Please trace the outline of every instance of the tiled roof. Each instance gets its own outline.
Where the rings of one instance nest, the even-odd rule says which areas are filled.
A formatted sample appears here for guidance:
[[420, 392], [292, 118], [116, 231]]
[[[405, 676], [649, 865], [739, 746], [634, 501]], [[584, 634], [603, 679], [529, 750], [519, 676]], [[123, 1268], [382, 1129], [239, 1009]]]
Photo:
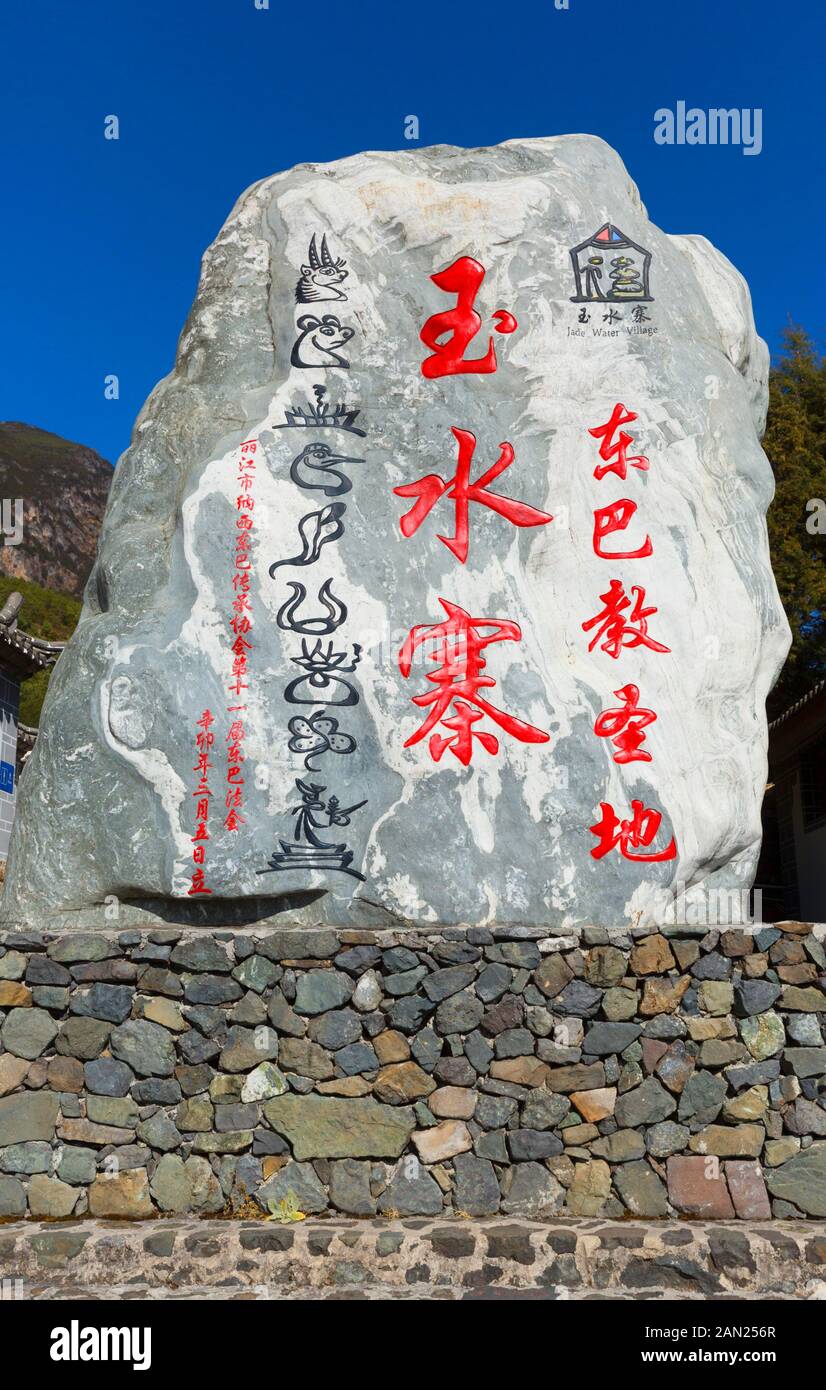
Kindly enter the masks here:
[[40, 650], [31, 636], [17, 629], [10, 629], [0, 624], [0, 665], [8, 664], [25, 675], [30, 675], [53, 664], [55, 658]]
[[17, 614], [23, 601], [20, 594], [15, 592], [9, 595], [0, 612], [0, 666], [10, 667], [25, 677], [47, 668], [55, 662], [66, 645], [62, 642], [50, 642], [31, 636], [17, 627]]
[[770, 731], [776, 728], [821, 694], [826, 692], [826, 678], [816, 684], [813, 688], [769, 724]]

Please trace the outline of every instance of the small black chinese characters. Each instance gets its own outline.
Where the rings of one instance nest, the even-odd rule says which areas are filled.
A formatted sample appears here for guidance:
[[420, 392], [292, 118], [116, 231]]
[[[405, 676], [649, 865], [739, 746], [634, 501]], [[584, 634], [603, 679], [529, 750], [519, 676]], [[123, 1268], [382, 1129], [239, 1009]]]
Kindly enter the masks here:
[[325, 786], [306, 782], [298, 778], [295, 784], [301, 798], [301, 802], [290, 811], [296, 817], [293, 841], [280, 840], [280, 850], [274, 853], [267, 868], [257, 871], [261, 874], [298, 868], [325, 869], [343, 872], [364, 882], [364, 875], [352, 868], [353, 854], [344, 843], [329, 843], [319, 837], [317, 831], [349, 826], [352, 814], [366, 804], [366, 799], [343, 808], [334, 795], [324, 801]]

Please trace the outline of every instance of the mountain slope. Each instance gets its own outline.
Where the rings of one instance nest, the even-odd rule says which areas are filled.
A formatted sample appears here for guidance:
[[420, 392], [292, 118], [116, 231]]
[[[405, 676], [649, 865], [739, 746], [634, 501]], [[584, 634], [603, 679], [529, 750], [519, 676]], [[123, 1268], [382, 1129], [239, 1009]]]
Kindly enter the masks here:
[[0, 498], [24, 500], [24, 531], [21, 545], [0, 547], [0, 573], [31, 581], [59, 592], [80, 596], [93, 563], [100, 527], [113, 472], [111, 465], [93, 450], [43, 430], [17, 422], [0, 422]]

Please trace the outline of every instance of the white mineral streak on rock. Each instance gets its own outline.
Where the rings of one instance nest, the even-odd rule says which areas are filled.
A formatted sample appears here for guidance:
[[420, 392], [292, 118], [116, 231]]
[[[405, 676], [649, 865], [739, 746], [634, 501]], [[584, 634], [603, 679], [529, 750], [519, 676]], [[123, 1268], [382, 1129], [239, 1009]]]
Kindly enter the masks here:
[[[118, 738], [118, 720], [112, 709], [113, 685], [104, 679], [100, 686], [100, 716], [105, 738], [110, 748], [118, 753], [153, 789], [163, 811], [169, 833], [176, 847], [176, 858], [186, 862], [191, 854], [191, 842], [185, 832], [180, 829], [180, 810], [186, 794], [184, 783], [161, 751], [155, 748], [135, 747]], [[180, 869], [175, 873], [177, 891], [185, 891], [188, 884]]]
[[[82, 622], [59, 667], [21, 793], [3, 908], [10, 922], [100, 902], [110, 891], [154, 899], [185, 898], [191, 860], [194, 725], [204, 707], [216, 712], [216, 783], [206, 864], [217, 916], [229, 899], [285, 895], [317, 894], [303, 920], [545, 924], [551, 933], [585, 921], [612, 926], [668, 921], [676, 892], [701, 905], [710, 890], [748, 887], [756, 865], [766, 764], [765, 698], [789, 643], [770, 567], [765, 524], [773, 478], [758, 441], [766, 412], [768, 352], [754, 330], [747, 287], [735, 269], [701, 236], [667, 236], [652, 225], [618, 156], [595, 137], [573, 136], [467, 151], [447, 148], [371, 154], [279, 174], [246, 191], [204, 259], [198, 297], [181, 336], [175, 370], [151, 394], [116, 474]], [[549, 743], [527, 745], [487, 722], [501, 744], [495, 757], [477, 746], [468, 768], [447, 751], [434, 763], [425, 741], [404, 748], [426, 713], [411, 703], [435, 667], [421, 658], [404, 680], [397, 655], [410, 627], [442, 621], [444, 597], [477, 617], [518, 621], [523, 637], [484, 650], [491, 703], [551, 734]], [[232, 560], [239, 443], [256, 438], [251, 677], [246, 703], [244, 823], [234, 835], [222, 829]], [[452, 533], [452, 504], [444, 497], [412, 538], [402, 538], [395, 487], [434, 472], [449, 478], [457, 462], [451, 425], [477, 435], [472, 477], [480, 477], [508, 439], [516, 458], [495, 489], [554, 515], [552, 524], [525, 530], [472, 503], [469, 562], [460, 566], [437, 537]], [[487, 268], [476, 306], [484, 327], [466, 355], [484, 352], [494, 309], [511, 309], [520, 327], [496, 341], [498, 372], [425, 381], [419, 332], [427, 317], [453, 304], [428, 278], [467, 254]], [[614, 338], [598, 304], [580, 332], [569, 252], [607, 222], [651, 252], [651, 334], [631, 331], [628, 303]], [[290, 582], [307, 586], [300, 614], [318, 613], [321, 581], [348, 607], [345, 621], [320, 641], [354, 657], [358, 704], [292, 705], [283, 693], [300, 674], [301, 636], [278, 626]], [[347, 845], [365, 881], [328, 868], [262, 873], [274, 851], [295, 833], [298, 777], [347, 806], [368, 802], [328, 836]], [[300, 554], [299, 523], [334, 499], [294, 483], [289, 466], [310, 439], [348, 456], [343, 533], [309, 565], [269, 566]], [[652, 866], [590, 854], [601, 801], [628, 818], [632, 797], [664, 813], [656, 848], [675, 836], [679, 858]], [[583, 632], [613, 578], [646, 588], [650, 633], [669, 653], [626, 647], [615, 661]], [[644, 731], [652, 762], [617, 766], [593, 723], [630, 681], [658, 719]], [[305, 369], [290, 362], [302, 314], [332, 314], [354, 330], [345, 367]], [[617, 401], [636, 412], [633, 452], [648, 455], [650, 469], [594, 479], [598, 445], [587, 430], [606, 421]], [[295, 286], [312, 238], [323, 236], [348, 269], [343, 298], [296, 305]], [[638, 513], [608, 549], [654, 544], [650, 558], [606, 561], [592, 551], [593, 510], [626, 496]], [[357, 741], [352, 752], [325, 752], [307, 770], [286, 726], [315, 710]], [[321, 386], [326, 404], [357, 408], [364, 433], [284, 429], [287, 409], [318, 405]]]

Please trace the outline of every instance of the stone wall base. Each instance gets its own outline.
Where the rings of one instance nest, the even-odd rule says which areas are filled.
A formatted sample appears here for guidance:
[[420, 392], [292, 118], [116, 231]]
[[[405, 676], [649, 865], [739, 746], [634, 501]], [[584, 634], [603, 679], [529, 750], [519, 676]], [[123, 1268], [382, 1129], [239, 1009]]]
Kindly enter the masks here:
[[0, 933], [0, 1220], [314, 1217], [549, 1220], [553, 1219], [779, 1221], [826, 1218], [826, 957], [822, 931], [805, 922], [743, 928], [583, 928], [564, 937], [543, 937], [541, 928], [398, 931], [303, 929], [209, 933], [180, 929], [94, 933]]
[[8, 1223], [0, 1227], [0, 1262], [6, 1294], [23, 1298], [326, 1298], [331, 1297], [460, 1299], [539, 1297], [558, 1300], [592, 1298], [681, 1299], [768, 1298], [814, 1301], [826, 1297], [826, 1236], [808, 1223], [774, 1221], [769, 1223], [608, 1222], [597, 1220], [565, 1220], [543, 1223], [495, 1218], [484, 1220], [308, 1220], [287, 1225], [265, 1220], [205, 1220], [174, 1218], [149, 1222]]

